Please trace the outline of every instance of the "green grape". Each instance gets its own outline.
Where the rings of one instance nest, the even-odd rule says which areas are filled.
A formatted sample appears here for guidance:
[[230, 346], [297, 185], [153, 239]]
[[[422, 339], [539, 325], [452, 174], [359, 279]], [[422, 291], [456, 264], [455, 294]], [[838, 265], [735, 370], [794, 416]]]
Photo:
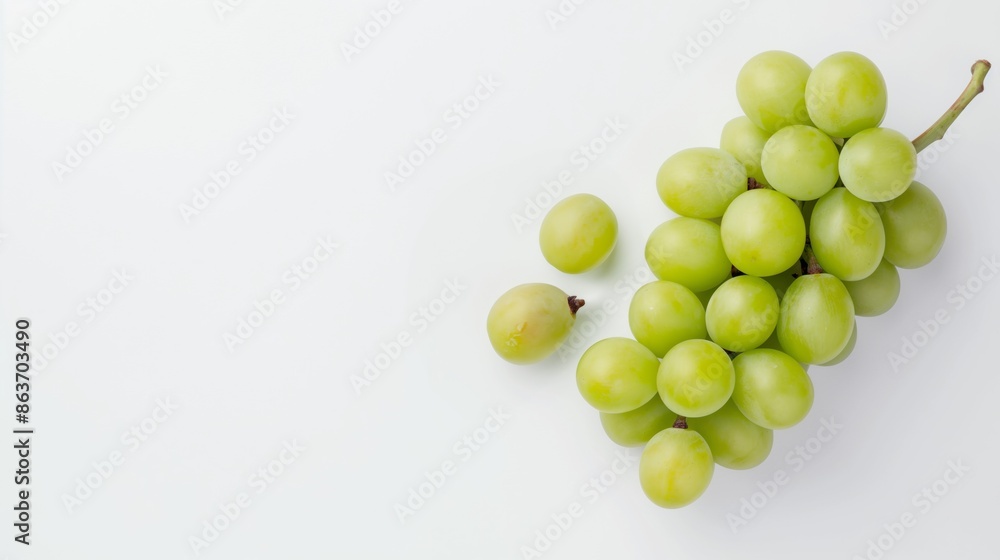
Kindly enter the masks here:
[[725, 468], [741, 470], [753, 468], [762, 463], [769, 456], [773, 443], [773, 431], [753, 423], [743, 415], [731, 399], [720, 409], [706, 417], [688, 419], [688, 427], [703, 436], [708, 444], [715, 462]]
[[809, 116], [816, 127], [833, 137], [848, 138], [864, 130], [878, 126], [883, 120], [887, 104], [887, 95], [885, 82], [881, 73], [873, 62], [862, 55], [852, 52], [840, 52], [826, 58], [816, 65], [809, 77], [806, 85], [805, 98]]
[[832, 360], [844, 349], [850, 338], [854, 322], [854, 305], [847, 290], [839, 279], [829, 273], [803, 275], [792, 283], [781, 302], [778, 324], [776, 329], [780, 344], [786, 353], [800, 362], [811, 364], [820, 364]]
[[739, 409], [751, 422], [768, 429], [784, 429], [795, 425], [807, 415], [813, 403], [814, 398], [813, 385], [807, 373], [795, 359], [785, 353], [771, 349], [757, 349], [739, 355], [733, 361], [736, 374], [736, 385], [733, 395], [733, 400]]
[[856, 346], [857, 336], [857, 321], [855, 320], [851, 336], [848, 343], [838, 356], [831, 360], [821, 365], [826, 366], [831, 366], [836, 365], [846, 360], [851, 354]]
[[668, 281], [655, 281], [640, 287], [634, 295], [629, 308], [629, 324], [633, 336], [660, 358], [675, 345], [683, 341], [707, 336], [704, 307], [695, 294], [682, 285]]
[[829, 136], [814, 127], [803, 125], [796, 125], [781, 129], [770, 138], [764, 148], [761, 161], [763, 171], [770, 185], [776, 190], [793, 199], [800, 200], [814, 200], [829, 192], [835, 185], [838, 179], [838, 163], [839, 153], [836, 146]]
[[[788, 353], [781, 345], [777, 333], [777, 329], [775, 329], [771, 336], [763, 343], [758, 348], [767, 348], [776, 350], [788, 354]], [[807, 373], [811, 364], [799, 362], [800, 365]]]
[[842, 150], [839, 161], [839, 169], [842, 181], [846, 188], [860, 199], [872, 202], [880, 202], [893, 199], [901, 195], [910, 185], [915, 175], [917, 167], [917, 153], [911, 141], [905, 136], [897, 131], [885, 128], [871, 128], [858, 133], [847, 141]]
[[941, 203], [931, 190], [920, 182], [914, 181], [906, 191], [896, 199], [884, 203], [882, 207], [882, 219], [886, 237], [885, 259], [898, 267], [909, 269], [922, 267], [932, 261], [939, 252], [944, 243], [947, 231], [947, 222], [945, 212]]
[[721, 229], [722, 242], [726, 253], [733, 265], [744, 273], [760, 277], [776, 275], [789, 268], [800, 259], [804, 249], [806, 233], [802, 213], [796, 204], [779, 192], [767, 189], [753, 189], [739, 196], [728, 208], [722, 220]]
[[601, 340], [592, 345], [581, 357], [576, 370], [577, 385], [581, 394], [588, 403], [601, 412], [620, 413], [638, 409], [657, 393], [657, 380], [659, 361], [648, 349], [632, 339], [618, 337]]
[[689, 148], [676, 153], [665, 161], [660, 168], [656, 178], [658, 194], [668, 208], [680, 215], [695, 218], [713, 218], [722, 216], [728, 206], [736, 197], [747, 190], [747, 176], [745, 167], [734, 157], [721, 149], [711, 148]]
[[648, 240], [645, 249], [645, 258], [652, 272], [661, 280], [668, 280], [681, 284], [695, 292], [702, 292], [718, 286], [730, 275], [732, 265], [729, 261], [722, 246], [720, 228], [717, 224], [707, 220], [683, 217], [677, 217], [662, 224], [653, 231]]
[[874, 272], [869, 276], [861, 280], [852, 282], [844, 282], [854, 304], [856, 316], [878, 316], [889, 310], [896, 302], [900, 293], [900, 278], [896, 267], [883, 259]]
[[767, 281], [753, 276], [737, 276], [727, 281], [716, 290], [706, 309], [706, 326], [711, 339], [723, 348], [733, 352], [744, 352], [760, 345], [771, 335], [777, 323], [779, 310], [779, 300], [775, 291]]
[[611, 253], [616, 244], [618, 228], [617, 220], [611, 208], [598, 197], [588, 194], [577, 194], [566, 198], [555, 205], [544, 218], [540, 230], [540, 245], [544, 257], [552, 266], [565, 273], [580, 273], [591, 269], [603, 263]]
[[823, 270], [845, 281], [856, 281], [867, 277], [873, 273], [883, 258], [886, 242], [882, 221], [875, 206], [871, 203], [860, 199], [844, 188], [836, 188], [817, 201], [811, 217], [809, 233], [811, 246], [818, 261]]
[[584, 305], [584, 300], [569, 296], [555, 286], [539, 283], [520, 285], [506, 292], [495, 303], [487, 316], [487, 330], [490, 341], [496, 353], [507, 361], [517, 364], [527, 364], [540, 361], [555, 352], [570, 333], [575, 321], [576, 311]]
[[655, 395], [646, 404], [634, 410], [621, 413], [600, 413], [601, 424], [609, 438], [617, 444], [626, 447], [633, 447], [645, 445], [654, 435], [674, 425], [677, 415], [668, 409], [659, 397]]
[[779, 299], [783, 298], [785, 293], [795, 279], [802, 275], [802, 264], [798, 261], [788, 269], [779, 274], [763, 278], [771, 285]]
[[743, 164], [747, 172], [748, 177], [752, 178], [762, 185], [768, 186], [761, 167], [761, 158], [764, 147], [770, 135], [758, 127], [745, 115], [731, 120], [724, 125], [721, 135], [720, 148], [732, 155]]
[[687, 417], [698, 417], [708, 415], [722, 407], [732, 394], [735, 379], [732, 363], [727, 353], [715, 343], [705, 340], [687, 340], [676, 345], [666, 354], [660, 364], [657, 380], [658, 392], [668, 408], [680, 415]]
[[743, 66], [737, 77], [736, 90], [738, 101], [746, 116], [758, 127], [769, 133], [773, 133], [786, 126], [798, 124], [811, 124], [805, 102], [805, 92], [811, 69], [807, 63], [800, 58], [790, 53], [781, 51], [767, 51], [754, 56]]
[[652, 502], [661, 507], [668, 508], [679, 508], [690, 504], [702, 495], [711, 481], [714, 470], [714, 461], [708, 443], [700, 434], [692, 430], [677, 428], [669, 428], [658, 433], [649, 441], [640, 458], [639, 477], [643, 491]]

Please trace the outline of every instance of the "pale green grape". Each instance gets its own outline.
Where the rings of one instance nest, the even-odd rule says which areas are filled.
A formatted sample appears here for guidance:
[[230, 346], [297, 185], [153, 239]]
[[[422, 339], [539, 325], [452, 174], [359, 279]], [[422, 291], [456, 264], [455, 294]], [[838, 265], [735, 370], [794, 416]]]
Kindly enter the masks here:
[[910, 185], [915, 175], [917, 167], [917, 153], [911, 141], [904, 135], [894, 130], [883, 128], [871, 128], [860, 132], [847, 141], [840, 155], [839, 168], [842, 181], [848, 190], [860, 199], [872, 202], [880, 202], [894, 199], [903, 193]]
[[585, 351], [578, 364], [576, 373], [577, 385], [581, 394], [588, 403], [601, 412], [620, 413], [630, 411], [640, 407], [657, 394], [657, 380], [659, 361], [648, 349], [632, 339], [622, 338], [609, 338], [597, 342]]
[[740, 105], [747, 117], [758, 127], [769, 133], [773, 133], [786, 126], [797, 124], [811, 124], [805, 102], [805, 92], [811, 69], [807, 63], [800, 58], [790, 53], [781, 51], [768, 51], [756, 55], [746, 62], [738, 74], [736, 86], [737, 97]]
[[714, 470], [714, 461], [708, 443], [699, 433], [688, 429], [669, 428], [653, 436], [645, 448], [640, 459], [639, 472], [640, 481], [643, 491], [652, 502], [661, 507], [668, 508], [679, 508], [690, 504], [703, 494], [711, 481]]
[[775, 291], [767, 281], [757, 277], [744, 275], [735, 277], [722, 284], [715, 292], [706, 309], [706, 326], [711, 339], [723, 348], [733, 352], [743, 352], [758, 347], [771, 335], [777, 323], [779, 310], [779, 300]]
[[[788, 353], [781, 345], [777, 333], [777, 329], [775, 329], [771, 336], [763, 343], [758, 348], [767, 348], [777, 350], [784, 353]], [[801, 362], [798, 362], [807, 373], [809, 370], [810, 364]]]
[[812, 71], [806, 84], [805, 99], [809, 115], [815, 126], [833, 137], [848, 138], [862, 131], [879, 125], [884, 117], [887, 104], [887, 95], [885, 82], [881, 73], [873, 62], [862, 55], [852, 52], [840, 52], [823, 59]]
[[756, 189], [745, 192], [734, 200], [724, 215], [721, 226], [721, 233], [724, 249], [731, 262], [743, 273], [761, 277], [779, 274], [789, 268], [800, 259], [804, 249], [806, 233], [802, 213], [796, 204], [779, 192], [767, 189]]
[[896, 199], [886, 202], [882, 207], [882, 219], [886, 237], [885, 259], [898, 267], [909, 269], [924, 266], [933, 260], [939, 252], [944, 243], [947, 231], [947, 222], [945, 212], [941, 203], [931, 190], [920, 182], [914, 181], [906, 191]]
[[730, 275], [732, 265], [729, 261], [722, 246], [720, 228], [717, 224], [707, 220], [683, 217], [677, 217], [660, 225], [651, 233], [645, 248], [645, 258], [652, 272], [661, 280], [668, 280], [681, 284], [695, 292], [702, 292], [718, 286]]
[[687, 340], [676, 345], [665, 355], [660, 365], [657, 380], [657, 386], [660, 396], [669, 409], [682, 416], [691, 417], [705, 416], [719, 409], [731, 396], [735, 380], [732, 362], [725, 350], [714, 343], [706, 340]]
[[763, 172], [769, 183], [774, 189], [793, 199], [800, 200], [814, 200], [829, 192], [837, 182], [839, 153], [836, 146], [829, 136], [814, 127], [803, 125], [796, 125], [781, 129], [770, 138], [764, 148], [761, 161]]
[[802, 269], [801, 262], [796, 262], [786, 270], [779, 274], [763, 278], [771, 285], [779, 299], [783, 298], [785, 293], [795, 279], [802, 275]]
[[847, 345], [835, 358], [821, 365], [826, 366], [831, 366], [836, 365], [846, 360], [851, 354], [856, 346], [857, 338], [857, 321], [855, 321], [851, 336]]
[[748, 177], [752, 178], [761, 184], [767, 186], [766, 180], [761, 167], [761, 158], [764, 147], [770, 135], [758, 127], [745, 115], [731, 120], [724, 125], [721, 135], [720, 148], [729, 153], [742, 163], [746, 169]]
[[583, 300], [568, 296], [561, 290], [548, 284], [535, 283], [520, 285], [503, 294], [495, 303], [488, 314], [487, 323], [488, 336], [495, 352], [507, 361], [518, 364], [526, 364], [540, 361], [555, 352], [567, 337], [573, 326], [577, 309], [583, 305]]
[[591, 269], [602, 263], [611, 253], [616, 244], [618, 228], [618, 223], [615, 215], [609, 206], [597, 197], [589, 194], [579, 194], [570, 196], [556, 204], [543, 219], [540, 230], [540, 244], [543, 255], [548, 262], [557, 269], [566, 273], [580, 273]]
[[846, 346], [852, 333], [855, 315], [853, 303], [847, 290], [841, 281], [830, 273], [803, 275], [792, 283], [781, 302], [778, 325], [776, 329], [781, 347], [792, 357], [800, 362], [811, 364], [821, 364], [835, 358]]
[[656, 281], [642, 286], [634, 295], [629, 308], [629, 325], [635, 339], [651, 350], [655, 355], [661, 357], [676, 344], [682, 341], [706, 336], [704, 307], [696, 295], [687, 288], [677, 283], [666, 281]]
[[854, 304], [856, 316], [875, 316], [883, 314], [891, 308], [897, 300], [900, 293], [900, 278], [896, 267], [883, 259], [874, 272], [869, 276], [861, 280], [852, 282], [844, 282]]
[[817, 201], [811, 216], [809, 234], [811, 245], [818, 261], [823, 270], [845, 281], [856, 281], [867, 277], [873, 273], [881, 261], [885, 250], [886, 241], [882, 221], [875, 206], [871, 203], [860, 199], [844, 188], [837, 188], [825, 195]]
[[734, 157], [721, 149], [711, 148], [690, 148], [681, 151], [668, 158], [661, 166], [657, 175], [657, 189], [660, 197], [667, 207], [679, 215], [696, 218], [713, 218], [722, 216], [729, 204], [741, 193], [747, 190], [747, 176], [745, 167]]
[[644, 446], [653, 436], [663, 430], [672, 427], [678, 416], [668, 409], [659, 397], [655, 395], [646, 404], [634, 410], [621, 413], [600, 413], [601, 424], [609, 438], [618, 445], [629, 447]]
[[702, 435], [708, 444], [715, 462], [726, 468], [742, 470], [752, 468], [762, 463], [769, 456], [773, 443], [773, 431], [755, 424], [746, 418], [731, 399], [720, 409], [706, 417], [688, 419], [688, 427]]
[[733, 361], [736, 374], [736, 384], [733, 395], [733, 400], [739, 409], [751, 422], [768, 429], [784, 429], [795, 425], [808, 414], [814, 401], [813, 385], [808, 375], [798, 362], [790, 356], [780, 351], [765, 348], [750, 351], [739, 355]]

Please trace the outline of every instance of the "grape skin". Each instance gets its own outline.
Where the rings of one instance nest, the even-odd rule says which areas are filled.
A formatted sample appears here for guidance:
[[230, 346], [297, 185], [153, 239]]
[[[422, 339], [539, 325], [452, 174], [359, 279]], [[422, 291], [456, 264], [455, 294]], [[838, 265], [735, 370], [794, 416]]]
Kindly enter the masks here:
[[901, 195], [909, 186], [915, 176], [917, 165], [917, 153], [911, 141], [904, 135], [894, 130], [883, 128], [870, 128], [859, 133], [847, 141], [841, 153], [839, 161], [840, 176], [847, 189], [858, 198], [871, 202], [881, 202], [893, 199]]
[[681, 284], [695, 292], [702, 292], [716, 287], [729, 277], [732, 266], [726, 255], [722, 244], [720, 228], [717, 224], [707, 220], [683, 217], [677, 217], [658, 226], [651, 234], [645, 247], [645, 258], [651, 270], [657, 278]]
[[805, 201], [818, 199], [834, 187], [839, 177], [838, 168], [839, 153], [835, 144], [825, 133], [811, 126], [796, 125], [784, 128], [774, 134], [765, 145], [761, 161], [763, 171], [770, 185], [776, 190], [795, 200]]
[[679, 215], [688, 217], [709, 219], [722, 216], [729, 204], [747, 188], [747, 176], [745, 166], [731, 155], [721, 149], [711, 148], [689, 148], [676, 153], [663, 163], [657, 175], [657, 187], [659, 195], [666, 206]]
[[588, 194], [579, 194], [570, 196], [556, 204], [548, 213], [541, 224], [539, 242], [544, 258], [557, 269], [563, 272], [573, 274], [581, 273], [594, 268], [606, 260], [616, 245], [618, 230], [617, 218], [611, 208], [598, 197]]
[[808, 79], [805, 91], [805, 101], [809, 116], [815, 126], [832, 137], [839, 138], [848, 138], [864, 130], [878, 126], [883, 120], [887, 105], [887, 93], [884, 78], [874, 63], [862, 55], [852, 52], [841, 52], [829, 56], [816, 65]]
[[881, 315], [891, 309], [897, 300], [900, 293], [900, 277], [898, 271], [894, 265], [883, 259], [874, 272], [869, 276], [861, 280], [852, 282], [844, 282], [854, 304], [856, 315], [869, 317]]
[[733, 361], [737, 379], [732, 399], [739, 409], [751, 422], [768, 429], [785, 429], [793, 426], [805, 418], [811, 408], [814, 398], [812, 381], [796, 360], [787, 354], [771, 349], [756, 349], [739, 355]]
[[773, 445], [773, 431], [753, 423], [743, 415], [733, 401], [729, 400], [721, 409], [707, 416], [688, 419], [688, 427], [702, 435], [708, 444], [716, 464], [729, 469], [742, 470], [749, 469], [759, 465], [768, 457]]
[[789, 355], [799, 362], [810, 364], [821, 364], [835, 358], [849, 342], [855, 318], [853, 303], [847, 290], [839, 279], [829, 273], [803, 275], [792, 283], [781, 302], [777, 331], [780, 345]]
[[774, 290], [767, 281], [753, 276], [738, 276], [727, 281], [716, 290], [706, 309], [706, 326], [711, 339], [725, 349], [734, 352], [743, 352], [757, 347], [769, 338], [777, 323], [779, 310], [779, 300]]
[[720, 140], [720, 148], [732, 155], [744, 165], [748, 178], [752, 178], [762, 185], [768, 186], [761, 165], [762, 152], [771, 135], [758, 127], [745, 115], [731, 120], [724, 125]]
[[640, 457], [639, 476], [642, 489], [649, 499], [658, 506], [671, 509], [683, 507], [697, 500], [707, 489], [714, 473], [714, 461], [708, 443], [698, 432], [689, 429], [669, 428], [655, 435], [649, 442]]
[[942, 204], [933, 192], [922, 183], [914, 181], [906, 191], [897, 198], [882, 205], [882, 217], [886, 238], [885, 258], [897, 267], [909, 269], [921, 267], [931, 262], [937, 255], [943, 246], [947, 232], [947, 218]]
[[578, 388], [581, 394], [588, 403], [601, 412], [618, 413], [630, 411], [640, 407], [656, 395], [659, 360], [645, 347], [631, 339], [616, 337], [599, 341], [585, 351], [578, 364], [576, 374]]
[[676, 345], [666, 354], [661, 362], [657, 378], [657, 386], [660, 396], [669, 409], [684, 417], [698, 417], [710, 414], [721, 408], [732, 395], [735, 379], [733, 365], [727, 353], [715, 343], [705, 340], [687, 340]]
[[492, 307], [487, 318], [487, 329], [490, 342], [497, 354], [509, 362], [517, 364], [528, 364], [540, 361], [555, 352], [568, 336], [575, 322], [575, 314], [569, 306], [567, 294], [552, 285], [540, 283], [518, 285], [502, 295]]
[[754, 56], [748, 60], [741, 69], [737, 77], [736, 86], [737, 99], [746, 116], [759, 128], [769, 133], [773, 133], [786, 126], [798, 124], [811, 125], [805, 101], [805, 93], [811, 69], [805, 61], [791, 53], [780, 51], [767, 51]]
[[600, 418], [603, 429], [610, 439], [617, 444], [626, 447], [635, 447], [644, 445], [656, 434], [663, 430], [672, 427], [678, 416], [668, 409], [658, 396], [654, 395], [647, 403], [637, 409], [620, 413], [612, 413], [600, 412]]
[[846, 189], [838, 187], [817, 201], [811, 216], [809, 236], [814, 253], [823, 270], [845, 281], [856, 281], [867, 277], [874, 272], [883, 258], [886, 242], [882, 221], [875, 206], [869, 202], [859, 199]]
[[779, 192], [766, 189], [754, 189], [746, 192], [733, 201], [723, 217], [721, 231], [723, 246], [731, 262], [742, 272], [760, 277], [776, 275], [786, 270], [799, 260], [804, 249], [806, 233], [802, 213], [796, 204]]
[[680, 342], [691, 339], [703, 338], [707, 336], [704, 307], [696, 295], [687, 288], [677, 283], [666, 281], [655, 281], [642, 286], [634, 295], [629, 307], [629, 325], [635, 339], [651, 350], [656, 356], [661, 357], [675, 345]]

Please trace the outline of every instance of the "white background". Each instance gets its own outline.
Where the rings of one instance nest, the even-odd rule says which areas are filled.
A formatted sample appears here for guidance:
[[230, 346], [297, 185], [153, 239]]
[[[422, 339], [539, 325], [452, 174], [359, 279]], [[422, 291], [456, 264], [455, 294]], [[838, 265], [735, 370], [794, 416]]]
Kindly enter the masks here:
[[[575, 389], [574, 362], [585, 347], [604, 336], [626, 336], [629, 294], [647, 274], [642, 256], [645, 237], [671, 214], [657, 198], [653, 179], [662, 159], [687, 146], [715, 146], [723, 123], [739, 114], [733, 83], [744, 60], [765, 49], [788, 49], [813, 64], [835, 51], [854, 50], [873, 58], [885, 75], [891, 101], [885, 124], [914, 138], [955, 99], [977, 58], [1000, 59], [1000, 4], [988, 0], [926, 1], [893, 31], [891, 1], [794, 2], [790, 0], [585, 2], [555, 26], [545, 16], [559, 1], [401, 1], [402, 10], [361, 52], [345, 57], [344, 47], [386, 2], [246, 1], [221, 16], [211, 0], [69, 2], [26, 42], [11, 39], [41, 7], [35, 0], [7, 0], [3, 9], [0, 296], [4, 366], [11, 370], [15, 318], [30, 317], [36, 357], [47, 344], [52, 360], [34, 373], [31, 549], [12, 542], [14, 451], [3, 442], [3, 555], [15, 558], [196, 558], [190, 539], [243, 492], [251, 504], [199, 553], [204, 558], [410, 558], [484, 560], [523, 558], [554, 519], [577, 501], [584, 512], [541, 553], [544, 558], [694, 558], [851, 559], [909, 511], [917, 523], [890, 542], [885, 558], [995, 558], [1000, 489], [996, 358], [1000, 288], [974, 279], [971, 302], [950, 293], [1000, 252], [995, 128], [1000, 112], [1000, 76], [955, 125], [953, 142], [920, 173], [949, 211], [949, 240], [933, 265], [902, 273], [902, 297], [890, 314], [860, 321], [858, 349], [842, 366], [811, 369], [817, 400], [807, 420], [776, 435], [772, 457], [751, 472], [717, 469], [711, 487], [697, 503], [680, 511], [660, 510], [642, 495], [634, 464], [594, 499], [590, 480], [613, 466], [619, 451]], [[537, 218], [518, 232], [511, 220], [530, 200], [549, 205], [541, 185], [565, 169], [573, 180], [559, 196], [586, 191], [604, 198], [620, 217], [620, 244], [608, 265], [583, 276], [563, 275], [546, 265], [537, 247]], [[485, 336], [485, 316], [494, 299], [516, 283], [546, 281], [587, 299], [569, 355], [528, 367], [510, 366], [494, 355]], [[437, 127], [448, 137], [404, 183], [390, 190], [384, 175]], [[106, 117], [115, 127], [72, 172], [57, 177], [52, 167]], [[179, 210], [234, 158], [242, 171], [190, 221]], [[243, 343], [229, 349], [224, 339], [276, 288], [286, 297]], [[446, 460], [458, 470], [402, 524], [397, 509]], [[384, 372], [358, 391], [351, 379], [403, 332], [413, 339]], [[328, 235], [339, 247], [295, 290], [282, 277]], [[249, 163], [239, 147], [284, 107], [295, 118]], [[926, 511], [910, 500], [943, 476], [951, 460], [971, 469]], [[445, 113], [490, 76], [499, 86], [457, 129]], [[585, 170], [572, 155], [601, 134], [608, 118], [627, 127]], [[732, 527], [741, 507], [780, 469], [789, 479], [746, 523]], [[167, 77], [124, 117], [116, 102], [158, 65]], [[457, 443], [483, 426], [494, 410], [510, 416], [475, 452]], [[679, 66], [676, 57], [706, 25], [719, 31], [689, 61]], [[907, 364], [892, 366], [889, 354], [915, 338], [922, 346]], [[3, 425], [14, 428], [11, 373], [3, 389]], [[282, 472], [260, 493], [249, 477], [268, 465]], [[153, 431], [135, 450], [121, 436], [144, 421]], [[133, 278], [108, 304], [105, 288], [122, 269]], [[94, 469], [117, 451], [125, 458], [105, 480]], [[272, 463], [292, 441], [304, 450], [288, 466]], [[151, 421], [159, 398], [177, 406], [162, 424]], [[453, 303], [435, 302], [449, 280], [462, 285]], [[816, 449], [823, 419], [843, 426]], [[940, 310], [948, 323], [915, 335]], [[101, 484], [72, 507], [67, 497], [87, 495], [86, 478]], [[104, 297], [102, 312], [87, 312], [87, 299]], [[432, 324], [412, 318], [424, 307], [434, 309]], [[809, 444], [808, 463], [786, 456]], [[55, 347], [71, 321], [79, 334]], [[727, 9], [729, 24], [711, 24]]]

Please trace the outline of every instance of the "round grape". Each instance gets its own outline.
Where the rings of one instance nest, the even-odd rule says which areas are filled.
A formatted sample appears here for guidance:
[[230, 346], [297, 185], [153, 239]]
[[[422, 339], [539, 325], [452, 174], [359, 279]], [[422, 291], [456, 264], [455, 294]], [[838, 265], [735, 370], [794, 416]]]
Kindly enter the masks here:
[[811, 69], [807, 63], [793, 54], [782, 51], [768, 51], [756, 55], [746, 62], [738, 74], [736, 85], [737, 99], [746, 116], [759, 128], [771, 134], [786, 126], [798, 124], [811, 124], [805, 102], [805, 92]]
[[628, 321], [633, 336], [657, 356], [661, 357], [676, 344], [683, 341], [707, 336], [704, 308], [697, 296], [687, 288], [677, 283], [666, 281], [656, 281], [643, 286], [636, 291], [630, 304]]
[[761, 278], [750, 276], [737, 276], [725, 282], [714, 293], [706, 309], [706, 324], [708, 333], [712, 340], [725, 349], [734, 352], [743, 352], [757, 347], [769, 338], [777, 323], [779, 310], [779, 300], [775, 291], [769, 283]]
[[714, 471], [714, 461], [708, 444], [702, 436], [693, 430], [676, 428], [669, 428], [653, 436], [644, 450], [640, 459], [639, 476], [643, 491], [652, 502], [661, 507], [668, 508], [679, 508], [690, 504], [703, 494], [710, 482]]
[[745, 167], [734, 157], [721, 149], [709, 148], [690, 148], [676, 153], [663, 163], [657, 175], [657, 187], [659, 195], [668, 208], [682, 216], [697, 218], [713, 218], [722, 216], [729, 204], [741, 193], [747, 190], [747, 176]]
[[680, 415], [688, 417], [698, 417], [708, 415], [722, 407], [732, 394], [735, 379], [732, 363], [727, 353], [715, 343], [705, 340], [688, 340], [675, 345], [664, 357], [660, 365], [657, 380], [657, 386], [660, 396], [669, 409]]
[[848, 190], [860, 199], [872, 202], [880, 202], [893, 199], [901, 195], [909, 186], [915, 176], [917, 165], [917, 153], [911, 141], [905, 136], [897, 131], [885, 128], [871, 128], [858, 133], [846, 142], [839, 159], [839, 170], [842, 181]]
[[540, 361], [555, 352], [568, 336], [574, 324], [576, 312], [583, 304], [583, 300], [568, 296], [562, 290], [547, 284], [536, 283], [520, 285], [503, 294], [492, 307], [487, 318], [487, 330], [490, 341], [496, 353], [507, 361], [517, 364], [526, 364]]
[[640, 407], [657, 394], [657, 380], [659, 361], [648, 349], [632, 339], [622, 338], [609, 338], [597, 342], [584, 353], [578, 364], [576, 374], [578, 388], [581, 394], [588, 403], [601, 412], [620, 413], [630, 411]]
[[708, 444], [715, 462], [722, 467], [739, 470], [750, 469], [762, 463], [769, 456], [773, 443], [773, 431], [757, 425], [746, 418], [731, 399], [719, 410], [707, 416], [688, 419], [688, 427], [702, 435]]
[[829, 136], [814, 127], [803, 125], [796, 125], [784, 128], [774, 134], [768, 141], [764, 148], [761, 161], [763, 172], [769, 183], [774, 189], [793, 199], [800, 200], [814, 200], [829, 192], [838, 181], [838, 163], [839, 153], [836, 146]]
[[841, 52], [829, 56], [816, 65], [809, 77], [806, 85], [805, 98], [809, 116], [816, 127], [833, 137], [848, 138], [864, 130], [878, 126], [882, 121], [886, 112], [887, 100], [886, 84], [881, 73], [873, 62], [862, 55], [852, 52]]
[[856, 281], [867, 277], [873, 273], [883, 258], [886, 241], [882, 221], [874, 205], [858, 198], [845, 188], [836, 188], [817, 201], [811, 217], [809, 235], [814, 253], [823, 270], [845, 281]]
[[579, 273], [592, 269], [606, 260], [616, 245], [618, 225], [615, 215], [609, 206], [597, 197], [589, 194], [578, 194], [570, 196], [556, 204], [543, 219], [540, 230], [540, 244], [543, 255], [548, 262], [557, 269], [566, 273]]
[[854, 304], [856, 316], [878, 316], [889, 310], [896, 302], [900, 293], [900, 277], [896, 267], [884, 259], [871, 275], [861, 280], [852, 282], [844, 282]]
[[746, 116], [742, 116], [730, 120], [723, 128], [720, 141], [720, 148], [733, 156], [743, 164], [746, 170], [748, 178], [752, 178], [762, 185], [768, 185], [761, 166], [761, 158], [764, 147], [770, 137], [768, 133], [758, 127]]
[[733, 361], [736, 374], [736, 385], [733, 395], [733, 400], [741, 412], [753, 423], [768, 429], [784, 429], [793, 426], [806, 417], [814, 401], [813, 385], [808, 375], [796, 360], [784, 353], [771, 349], [757, 349], [739, 355]]
[[651, 270], [657, 278], [681, 284], [695, 292], [701, 292], [716, 287], [729, 277], [732, 266], [727, 257], [721, 241], [720, 226], [708, 220], [683, 217], [677, 217], [662, 224], [653, 231], [648, 240], [645, 249], [645, 259]]
[[927, 264], [936, 257], [944, 243], [947, 231], [947, 220], [943, 206], [931, 190], [921, 183], [914, 180], [907, 191], [895, 199], [884, 203], [882, 207], [882, 218], [886, 238], [885, 259], [898, 267], [907, 269], [918, 268]]
[[601, 424], [606, 433], [613, 442], [624, 447], [633, 447], [645, 445], [653, 436], [663, 430], [672, 427], [678, 416], [668, 409], [659, 397], [654, 395], [646, 404], [634, 410], [621, 413], [600, 413]]
[[832, 275], [824, 273], [802, 276], [794, 281], [781, 301], [778, 324], [776, 329], [781, 347], [794, 359], [807, 364], [822, 364], [835, 358], [847, 345], [853, 329], [855, 315], [853, 303], [847, 290], [839, 279]]
[[789, 268], [800, 259], [804, 249], [806, 233], [802, 213], [796, 204], [779, 192], [767, 189], [754, 189], [741, 194], [728, 208], [723, 218], [720, 231], [725, 251], [731, 262], [742, 272], [759, 277], [776, 275]]

